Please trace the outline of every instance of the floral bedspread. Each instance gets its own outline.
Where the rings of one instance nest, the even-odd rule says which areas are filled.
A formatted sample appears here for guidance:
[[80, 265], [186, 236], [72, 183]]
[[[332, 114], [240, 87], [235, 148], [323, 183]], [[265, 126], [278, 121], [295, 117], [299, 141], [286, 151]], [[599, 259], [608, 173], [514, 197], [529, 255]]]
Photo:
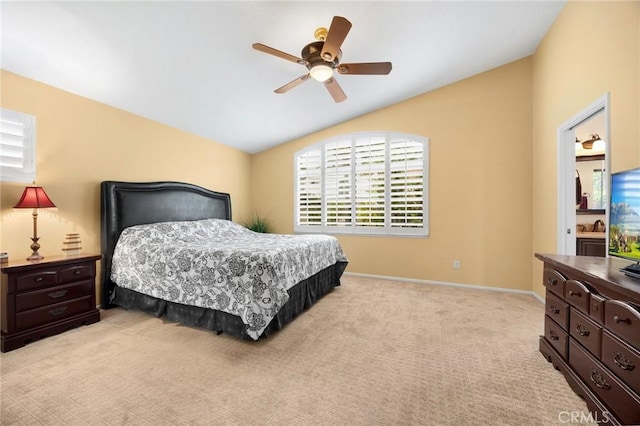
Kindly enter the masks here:
[[247, 326], [247, 333], [256, 341], [289, 297], [287, 290], [299, 282], [340, 261], [347, 260], [337, 239], [327, 235], [289, 235], [256, 233], [228, 220], [216, 219], [206, 219], [197, 221], [169, 222], [133, 226], [124, 230], [119, 238], [113, 255], [111, 278], [118, 286], [169, 301], [223, 311], [240, 317]]

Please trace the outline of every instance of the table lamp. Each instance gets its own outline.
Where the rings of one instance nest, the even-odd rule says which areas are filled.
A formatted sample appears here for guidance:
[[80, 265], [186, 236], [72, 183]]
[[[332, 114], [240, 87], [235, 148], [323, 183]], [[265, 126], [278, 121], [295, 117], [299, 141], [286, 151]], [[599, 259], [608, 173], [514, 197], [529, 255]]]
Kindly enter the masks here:
[[32, 249], [32, 253], [26, 260], [42, 260], [44, 257], [38, 253], [40, 246], [38, 242], [39, 238], [37, 235], [37, 224], [38, 208], [47, 208], [56, 207], [47, 195], [42, 187], [33, 185], [26, 187], [20, 199], [14, 208], [33, 208], [33, 237], [31, 238], [33, 242], [30, 248]]

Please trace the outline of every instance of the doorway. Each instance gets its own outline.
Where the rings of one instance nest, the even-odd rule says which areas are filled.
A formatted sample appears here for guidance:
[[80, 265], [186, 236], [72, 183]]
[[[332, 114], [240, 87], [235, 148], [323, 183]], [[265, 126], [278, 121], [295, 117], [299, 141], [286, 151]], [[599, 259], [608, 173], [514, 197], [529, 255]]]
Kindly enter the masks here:
[[[591, 128], [590, 123], [597, 117], [602, 119], [600, 126], [604, 128], [598, 135], [605, 143], [602, 168], [610, 172], [610, 95], [607, 93], [560, 126], [557, 132], [558, 181], [557, 186], [558, 190], [557, 233], [557, 254], [576, 255], [576, 249], [577, 211], [580, 206], [577, 197], [576, 160], [578, 147], [577, 142], [584, 141], [584, 131]], [[605, 202], [600, 201], [600, 205], [604, 204], [604, 224], [608, 223], [609, 213], [608, 198]], [[605, 177], [607, 188], [609, 183], [609, 179]]]

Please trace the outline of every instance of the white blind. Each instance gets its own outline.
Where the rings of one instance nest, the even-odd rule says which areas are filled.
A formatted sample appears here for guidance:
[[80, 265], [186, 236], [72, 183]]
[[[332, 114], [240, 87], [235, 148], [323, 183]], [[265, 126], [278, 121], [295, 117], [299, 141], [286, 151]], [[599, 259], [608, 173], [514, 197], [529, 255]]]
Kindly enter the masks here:
[[324, 201], [327, 226], [346, 226], [351, 224], [352, 220], [352, 180], [351, 169], [352, 149], [350, 140], [332, 142], [325, 145]]
[[35, 117], [21, 113], [4, 109], [0, 109], [0, 180], [14, 182], [32, 182], [35, 178]]
[[356, 208], [356, 225], [366, 227], [385, 227], [385, 191], [386, 143], [385, 137], [359, 137], [355, 141], [355, 178], [356, 196], [355, 200]]
[[297, 182], [297, 225], [321, 225], [322, 221], [322, 186], [321, 181], [322, 175], [321, 162], [322, 154], [320, 148], [303, 153], [296, 158]]
[[422, 227], [424, 207], [424, 170], [423, 166], [424, 150], [423, 144], [405, 139], [390, 140], [390, 227], [403, 228]]
[[296, 210], [294, 228], [295, 232], [315, 232], [428, 236], [427, 163], [428, 139], [396, 133], [372, 132], [340, 136], [312, 146], [295, 154]]

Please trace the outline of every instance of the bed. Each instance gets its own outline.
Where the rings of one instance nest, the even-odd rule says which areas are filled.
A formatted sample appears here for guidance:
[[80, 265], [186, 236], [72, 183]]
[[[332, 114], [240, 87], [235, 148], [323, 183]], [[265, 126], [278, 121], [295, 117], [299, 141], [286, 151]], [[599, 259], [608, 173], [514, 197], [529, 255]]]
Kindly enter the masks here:
[[[242, 339], [257, 340], [281, 329], [298, 315], [340, 284], [340, 278], [348, 263], [340, 248], [332, 255], [321, 251], [324, 264], [316, 264], [317, 272], [301, 265], [308, 256], [298, 240], [308, 240], [305, 244], [320, 244], [321, 240], [336, 238], [325, 236], [286, 236], [254, 234], [231, 221], [231, 202], [229, 194], [217, 192], [188, 183], [174, 182], [129, 182], [105, 181], [101, 184], [101, 219], [102, 281], [101, 308], [106, 309], [118, 306], [128, 309], [140, 310], [168, 320], [227, 334]], [[198, 255], [198, 261], [185, 258], [185, 253], [190, 253], [193, 240], [214, 244], [214, 240], [224, 241], [223, 247], [216, 246], [214, 254]], [[228, 232], [248, 240], [251, 233], [259, 238], [253, 245], [266, 245], [268, 249], [247, 253], [244, 245], [238, 255], [230, 252], [236, 243]], [[137, 272], [126, 269], [127, 263], [143, 264], [154, 256], [163, 256], [161, 271], [170, 271], [156, 276], [152, 267]], [[296, 266], [269, 266], [264, 259], [290, 257]], [[274, 254], [275, 239], [284, 239], [288, 251]], [[160, 285], [173, 285], [174, 278], [182, 276], [182, 282], [169, 290], [149, 290]], [[183, 247], [179, 244], [153, 245], [174, 237], [187, 241]], [[209, 279], [218, 286], [214, 293], [201, 284]], [[207, 266], [210, 276], [195, 267], [188, 269], [184, 264]], [[204, 296], [197, 301], [186, 293]], [[247, 261], [237, 262], [239, 255]], [[168, 270], [174, 264], [177, 271]], [[186, 237], [179, 237], [184, 229]], [[227, 275], [230, 282], [222, 282]], [[305, 269], [305, 275], [297, 269]]]

